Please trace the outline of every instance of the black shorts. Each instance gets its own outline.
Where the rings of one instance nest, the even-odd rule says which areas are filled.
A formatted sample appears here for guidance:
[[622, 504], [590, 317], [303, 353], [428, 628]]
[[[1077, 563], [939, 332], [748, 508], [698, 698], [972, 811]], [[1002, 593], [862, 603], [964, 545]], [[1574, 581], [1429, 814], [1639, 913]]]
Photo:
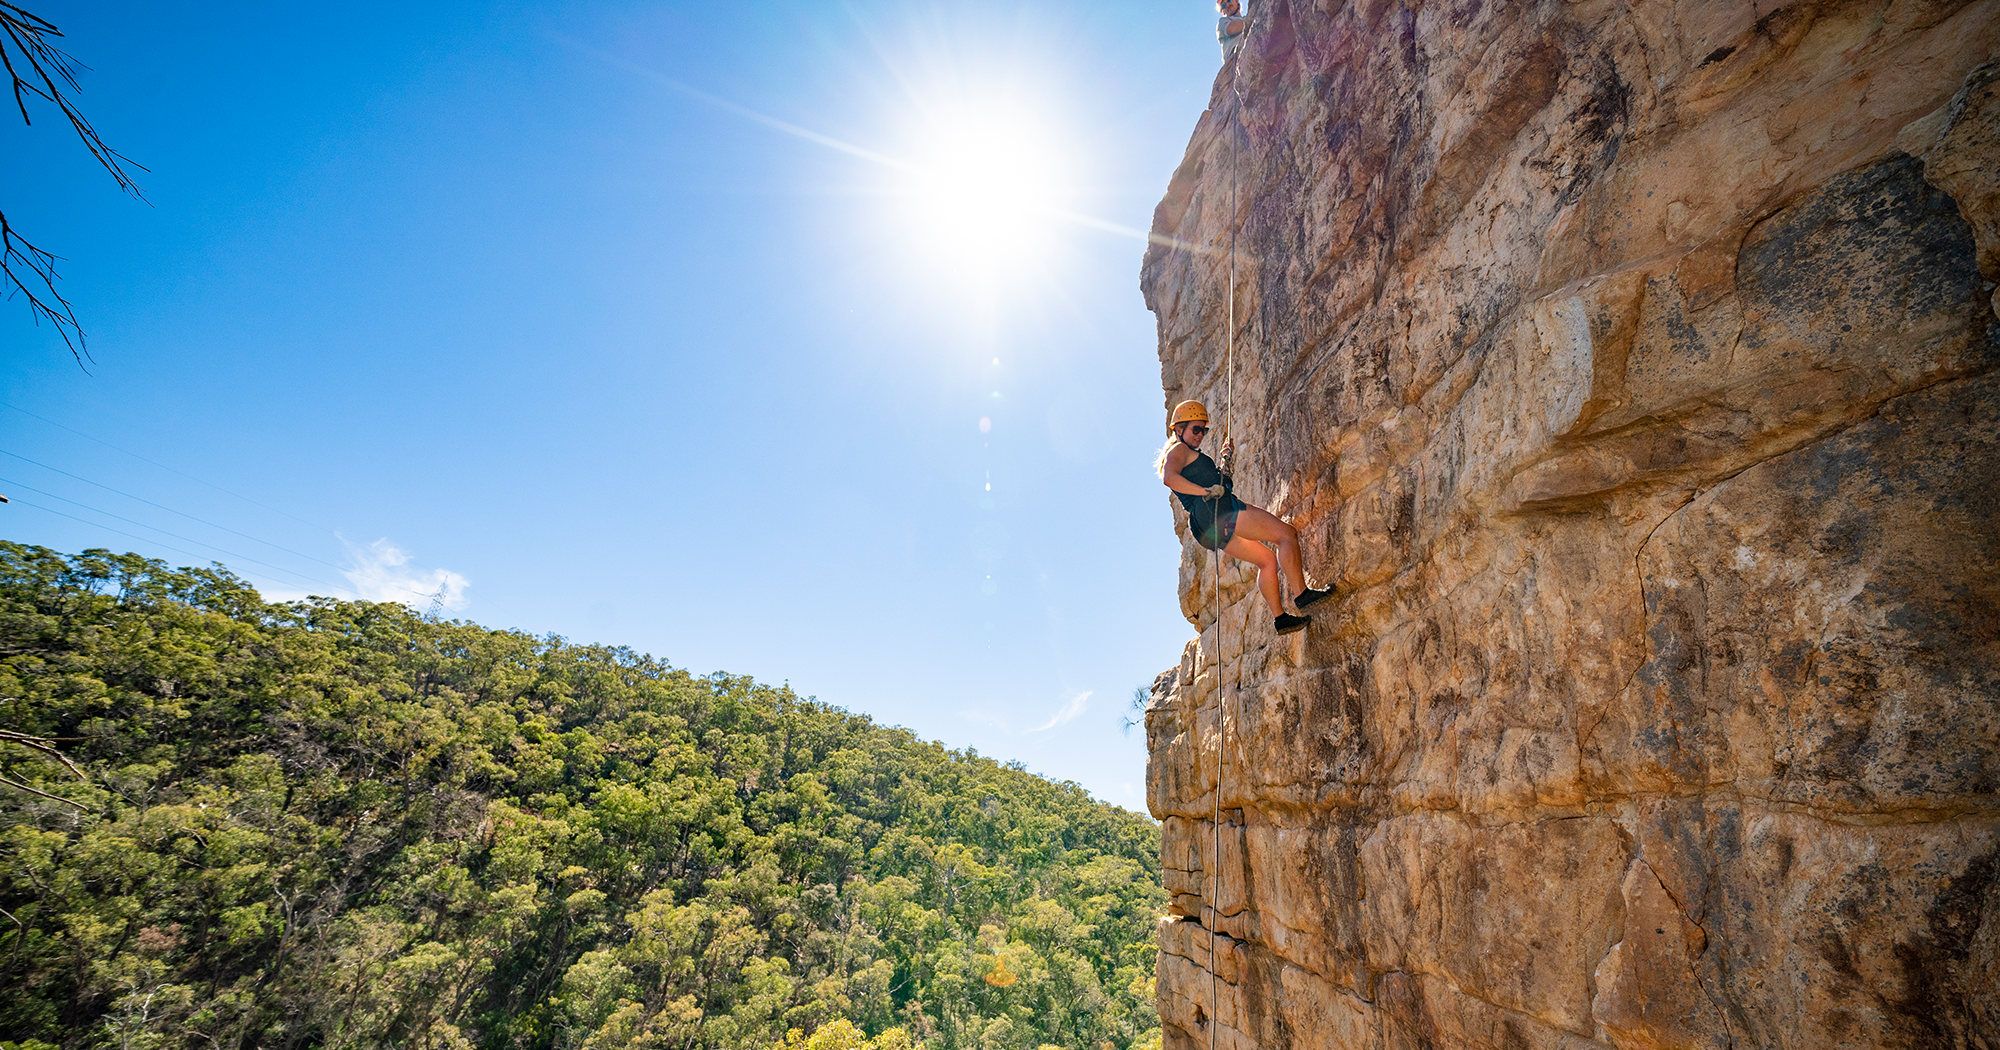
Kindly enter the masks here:
[[[1226, 547], [1233, 537], [1236, 530], [1238, 514], [1246, 505], [1231, 494], [1218, 501], [1203, 501], [1190, 514], [1190, 525], [1197, 543], [1206, 549], [1219, 551]], [[1219, 512], [1208, 509], [1217, 503], [1222, 505]]]

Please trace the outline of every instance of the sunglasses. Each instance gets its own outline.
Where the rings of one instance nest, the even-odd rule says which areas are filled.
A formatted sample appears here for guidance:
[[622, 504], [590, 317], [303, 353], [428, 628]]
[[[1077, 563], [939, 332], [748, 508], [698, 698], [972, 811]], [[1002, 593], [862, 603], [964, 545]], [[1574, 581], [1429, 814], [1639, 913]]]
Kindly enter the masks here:
[[1188, 426], [1187, 430], [1194, 436], [1203, 436], [1209, 432], [1211, 428], [1199, 425]]

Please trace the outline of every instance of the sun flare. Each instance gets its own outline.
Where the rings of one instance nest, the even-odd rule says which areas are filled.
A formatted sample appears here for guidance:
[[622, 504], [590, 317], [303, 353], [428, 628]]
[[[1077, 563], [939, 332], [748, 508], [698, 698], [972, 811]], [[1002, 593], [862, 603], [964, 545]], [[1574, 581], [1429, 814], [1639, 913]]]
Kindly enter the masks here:
[[1020, 114], [965, 114], [922, 135], [907, 191], [911, 218], [922, 241], [932, 250], [981, 271], [1010, 270], [1030, 261], [1047, 247], [1049, 228], [1061, 205], [1065, 178], [1060, 154], [1036, 122]]

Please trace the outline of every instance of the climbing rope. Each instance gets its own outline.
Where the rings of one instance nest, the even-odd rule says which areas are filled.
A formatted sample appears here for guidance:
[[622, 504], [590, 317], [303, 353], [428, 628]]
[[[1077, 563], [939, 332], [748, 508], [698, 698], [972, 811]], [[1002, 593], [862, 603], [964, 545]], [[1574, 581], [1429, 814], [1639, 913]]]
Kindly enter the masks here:
[[[1209, 878], [1210, 913], [1207, 924], [1209, 938], [1210, 1002], [1208, 1024], [1209, 1050], [1215, 1050], [1218, 1016], [1218, 989], [1217, 928], [1219, 924], [1220, 859], [1220, 808], [1226, 774], [1227, 718], [1225, 698], [1235, 690], [1224, 691], [1224, 679], [1228, 664], [1225, 645], [1225, 611], [1222, 586], [1223, 550], [1214, 551], [1214, 579], [1217, 614], [1216, 645], [1218, 702], [1217, 720], [1218, 736], [1217, 775], [1213, 789]], [[1228, 238], [1225, 380], [1225, 395], [1222, 432], [1225, 446], [1233, 439], [1233, 364], [1235, 333], [1236, 242], [1239, 225], [1238, 212], [1239, 173], [1236, 124], [1242, 120], [1243, 101], [1235, 65], [1231, 68], [1231, 89], [1238, 105], [1229, 129], [1230, 224]], [[1218, 498], [1214, 520], [1219, 536], [1223, 506]], [[1245, 39], [1236, 52], [1239, 57], [1252, 26], [1245, 26]], [[1240, 686], [1240, 656], [1236, 670]], [[1233, 448], [1229, 457], [1233, 469]]]

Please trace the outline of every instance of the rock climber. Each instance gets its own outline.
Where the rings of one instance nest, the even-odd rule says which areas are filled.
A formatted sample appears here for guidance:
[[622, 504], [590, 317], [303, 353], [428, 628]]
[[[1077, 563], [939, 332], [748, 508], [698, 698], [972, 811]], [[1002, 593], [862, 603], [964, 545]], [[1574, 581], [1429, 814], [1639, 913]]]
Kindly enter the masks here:
[[1216, 0], [1216, 8], [1220, 15], [1217, 25], [1217, 39], [1222, 49], [1223, 60], [1227, 62], [1241, 48], [1250, 26], [1250, 19], [1241, 15], [1242, 8], [1237, 0]]
[[[1311, 617], [1285, 613], [1281, 592], [1280, 568], [1299, 589], [1294, 604], [1300, 611], [1332, 594], [1331, 588], [1313, 590], [1306, 585], [1296, 528], [1266, 511], [1247, 504], [1233, 495], [1231, 478], [1200, 447], [1210, 430], [1208, 413], [1201, 403], [1188, 399], [1175, 407], [1170, 424], [1171, 437], [1161, 451], [1155, 469], [1187, 510], [1196, 541], [1207, 550], [1219, 550], [1257, 567], [1259, 588], [1274, 616], [1274, 627], [1281, 636], [1306, 628]], [[1226, 441], [1220, 453], [1225, 464], [1230, 459], [1231, 445]], [[1277, 545], [1275, 553], [1265, 543]]]

